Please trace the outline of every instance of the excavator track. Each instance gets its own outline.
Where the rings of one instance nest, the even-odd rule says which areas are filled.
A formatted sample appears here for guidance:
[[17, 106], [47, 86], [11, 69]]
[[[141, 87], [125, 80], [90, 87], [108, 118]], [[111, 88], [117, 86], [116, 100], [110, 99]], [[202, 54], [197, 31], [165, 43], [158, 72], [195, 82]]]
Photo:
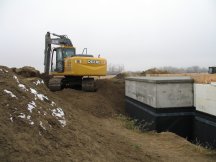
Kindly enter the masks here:
[[82, 81], [82, 90], [88, 92], [95, 92], [96, 90], [96, 86], [94, 78], [83, 78]]
[[48, 86], [51, 91], [60, 91], [62, 88], [62, 78], [51, 78], [49, 81]]

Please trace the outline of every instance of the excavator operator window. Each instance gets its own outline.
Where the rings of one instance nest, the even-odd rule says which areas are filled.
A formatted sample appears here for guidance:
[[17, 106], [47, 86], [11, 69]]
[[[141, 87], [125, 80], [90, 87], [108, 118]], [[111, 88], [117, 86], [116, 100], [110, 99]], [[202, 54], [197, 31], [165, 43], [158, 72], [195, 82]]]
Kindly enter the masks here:
[[51, 66], [51, 70], [53, 73], [56, 69], [56, 50], [53, 50], [52, 55]]
[[64, 70], [64, 61], [62, 53], [62, 49], [60, 47], [59, 49], [55, 49], [53, 50], [52, 59], [52, 63], [51, 70], [57, 72], [63, 72]]
[[56, 72], [64, 72], [64, 58], [69, 57], [75, 56], [75, 49], [73, 48], [57, 48], [53, 50], [52, 57], [52, 62], [51, 71]]
[[75, 55], [75, 49], [73, 48], [65, 48], [63, 49], [62, 50], [63, 55], [64, 59], [66, 57], [71, 57]]

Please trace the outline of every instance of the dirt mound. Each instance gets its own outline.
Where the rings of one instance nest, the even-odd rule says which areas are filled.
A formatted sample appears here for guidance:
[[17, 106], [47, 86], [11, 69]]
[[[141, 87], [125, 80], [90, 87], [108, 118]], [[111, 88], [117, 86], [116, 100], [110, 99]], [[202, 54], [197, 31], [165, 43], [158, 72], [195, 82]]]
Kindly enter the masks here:
[[127, 73], [120, 73], [116, 75], [115, 78], [118, 79], [124, 79], [128, 76]]
[[125, 73], [121, 73], [117, 74], [114, 78], [119, 80], [123, 80], [128, 77], [136, 77], [141, 76], [140, 72], [123, 72]]
[[145, 71], [142, 72], [141, 75], [144, 76], [148, 74], [167, 74], [171, 73], [165, 70], [161, 70], [156, 68], [152, 68], [150, 69], [149, 69]]
[[197, 152], [196, 147], [185, 140], [177, 136], [170, 133], [165, 134], [149, 133], [142, 133], [126, 129], [118, 118], [116, 118], [116, 114], [124, 113], [124, 81], [120, 79], [113, 79], [97, 80], [98, 91], [93, 93], [83, 92], [79, 90], [67, 89], [54, 93], [49, 91], [40, 78], [26, 78], [13, 72], [12, 70], [6, 67], [0, 66], [0, 124], [1, 128], [0, 135], [0, 158], [2, 162], [7, 161], [15, 162], [20, 161], [94, 161], [102, 162], [105, 161], [123, 162], [128, 161], [132, 162], [139, 161], [175, 161], [212, 161], [216, 158], [214, 154], [210, 154], [201, 147]]
[[[37, 152], [45, 155], [44, 149], [51, 150], [47, 147], [51, 141], [47, 142], [46, 138], [51, 138], [55, 139], [55, 136], [51, 135], [55, 132], [56, 129], [62, 130], [61, 129], [66, 126], [66, 121], [63, 109], [60, 107], [58, 105], [50, 95], [44, 84], [43, 80], [37, 78], [27, 79], [21, 77], [12, 72], [12, 70], [8, 68], [0, 66], [0, 84], [1, 82], [0, 91], [0, 121], [1, 125], [0, 138], [0, 157], [1, 161], [12, 161], [17, 160], [20, 158], [23, 160], [28, 159], [28, 153], [33, 152]], [[22, 155], [22, 159], [18, 154], [20, 151]], [[17, 155], [17, 159], [15, 158]]]
[[115, 116], [115, 115], [120, 113], [123, 114], [125, 113], [124, 108], [124, 82], [120, 80], [112, 79], [106, 79], [104, 80], [98, 80], [96, 81], [97, 89], [98, 89], [96, 93], [83, 93], [83, 92], [79, 90], [69, 89], [65, 89], [61, 91], [55, 92], [60, 98], [60, 99], [65, 100], [69, 102], [73, 105], [75, 109], [82, 110], [91, 114], [97, 117], [98, 117], [102, 118]]
[[48, 85], [49, 81], [52, 77], [51, 75], [46, 75], [45, 73], [41, 73], [39, 77], [43, 80], [46, 85]]
[[33, 67], [27, 66], [25, 66], [21, 68], [12, 68], [13, 72], [15, 72], [15, 73], [24, 77], [39, 77], [40, 76], [40, 72]]
[[[107, 129], [101, 119], [103, 117], [108, 117], [119, 112], [123, 112], [122, 108], [123, 98], [118, 99], [123, 93], [117, 90], [118, 95], [115, 95], [115, 99], [112, 98], [112, 91], [119, 86], [118, 82], [112, 83], [104, 81], [104, 83], [98, 80], [98, 87], [104, 87], [104, 90], [93, 93], [87, 93], [80, 91], [69, 89], [59, 92], [53, 93], [48, 90], [41, 79], [37, 78], [25, 78], [16, 74], [10, 69], [6, 67], [0, 66], [0, 81], [1, 85], [0, 90], [0, 123], [1, 127], [0, 136], [0, 161], [84, 161], [137, 161], [132, 159], [151, 159], [133, 151], [128, 158], [127, 152], [134, 150], [131, 142], [126, 143], [125, 137], [116, 134]], [[109, 85], [114, 86], [109, 89]], [[120, 103], [117, 102], [119, 99]]]

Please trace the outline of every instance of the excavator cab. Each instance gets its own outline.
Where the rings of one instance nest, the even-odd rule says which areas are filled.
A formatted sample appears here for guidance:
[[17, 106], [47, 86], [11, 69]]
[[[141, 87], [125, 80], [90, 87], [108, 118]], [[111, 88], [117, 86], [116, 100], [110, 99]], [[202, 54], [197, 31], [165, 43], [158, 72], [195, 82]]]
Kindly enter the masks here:
[[59, 48], [54, 48], [52, 52], [51, 61], [51, 72], [64, 72], [64, 59], [68, 57], [72, 57], [76, 55], [75, 50], [75, 48], [65, 47], [57, 47]]

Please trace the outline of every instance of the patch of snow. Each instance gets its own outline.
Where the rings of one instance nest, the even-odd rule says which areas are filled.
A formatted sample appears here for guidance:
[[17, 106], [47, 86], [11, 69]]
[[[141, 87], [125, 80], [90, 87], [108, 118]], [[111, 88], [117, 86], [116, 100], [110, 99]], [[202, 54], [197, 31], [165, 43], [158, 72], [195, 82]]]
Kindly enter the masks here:
[[42, 94], [39, 94], [35, 89], [31, 88], [30, 89], [31, 93], [35, 95], [35, 101], [38, 97], [41, 101], [44, 101], [44, 99], [49, 100], [48, 97]]
[[40, 131], [39, 132], [40, 137], [42, 135]]
[[11, 122], [13, 122], [13, 118], [11, 114], [10, 113], [10, 118], [9, 118]]
[[30, 120], [31, 118], [31, 116], [29, 115], [27, 115], [27, 119]]
[[30, 89], [31, 93], [36, 94], [37, 94], [37, 91], [35, 89], [31, 88]]
[[51, 106], [55, 106], [56, 104], [56, 103], [52, 101], [51, 104]]
[[44, 112], [44, 115], [48, 115], [47, 114], [44, 110], [43, 114]]
[[37, 107], [35, 102], [33, 101], [32, 100], [31, 104], [36, 107]]
[[29, 122], [30, 125], [33, 125], [35, 123], [31, 120], [31, 116], [30, 115], [26, 115], [28, 116], [26, 117]]
[[15, 82], [20, 83], [17, 77], [17, 76], [14, 75], [13, 78], [17, 81]]
[[37, 97], [41, 100], [43, 101], [45, 97], [46, 100], [49, 100], [48, 97], [42, 94], [38, 94]]
[[21, 113], [20, 114], [18, 117], [23, 118], [23, 119], [26, 118], [25, 114]]
[[5, 89], [4, 92], [8, 94], [13, 98], [17, 98], [16, 95], [15, 95], [10, 91]]
[[39, 110], [38, 112], [40, 114], [41, 114]]
[[32, 110], [36, 107], [36, 103], [33, 101], [31, 102], [29, 102], [28, 106], [27, 104], [27, 108], [32, 114]]
[[18, 85], [22, 90], [27, 91], [28, 91], [28, 90], [25, 85], [21, 84], [18, 84]]
[[34, 82], [32, 82], [36, 85], [44, 84], [44, 82], [45, 81], [41, 80], [42, 81], [38, 80]]
[[8, 73], [8, 70], [4, 69], [0, 69], [1, 72], [5, 72]]
[[58, 120], [62, 126], [62, 127], [66, 126], [66, 121], [64, 115], [64, 110], [63, 112], [62, 108], [58, 108], [51, 110], [52, 111], [52, 115], [58, 118]]
[[66, 126], [66, 120], [65, 119], [59, 120], [57, 120], [61, 123], [62, 127]]
[[47, 129], [44, 127], [42, 122], [40, 120], [39, 125], [45, 130]]
[[29, 124], [31, 125], [34, 125], [34, 122], [32, 121], [31, 120]]
[[63, 116], [64, 118], [64, 113], [62, 109], [63, 108], [57, 108], [52, 110], [52, 115], [58, 117], [62, 118]]

